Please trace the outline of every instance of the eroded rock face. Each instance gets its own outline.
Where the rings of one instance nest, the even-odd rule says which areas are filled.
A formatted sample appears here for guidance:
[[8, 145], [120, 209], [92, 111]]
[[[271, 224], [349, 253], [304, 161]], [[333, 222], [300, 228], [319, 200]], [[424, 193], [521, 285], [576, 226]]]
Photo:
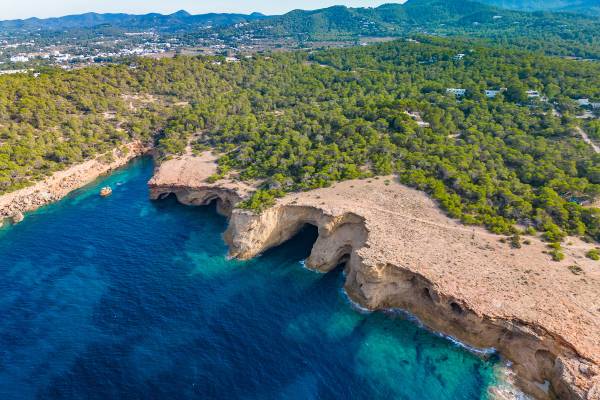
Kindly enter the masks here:
[[193, 189], [185, 187], [178, 187], [150, 184], [150, 199], [157, 200], [172, 194], [175, 195], [178, 201], [183, 204], [191, 206], [205, 206], [210, 204], [215, 200], [217, 205], [217, 212], [222, 215], [229, 217], [233, 210], [234, 205], [238, 203], [241, 199], [234, 190], [216, 186], [199, 186]]
[[[424, 194], [395, 183], [390, 179], [344, 182], [330, 188], [288, 196], [260, 215], [229, 207], [244, 196], [228, 185], [207, 185], [160, 187], [151, 185], [153, 195], [174, 192], [185, 204], [203, 204], [215, 197], [228, 204], [226, 208], [231, 221], [225, 235], [231, 256], [244, 259], [254, 257], [290, 239], [308, 223], [317, 227], [319, 236], [306, 263], [307, 267], [326, 272], [345, 261], [347, 275], [345, 289], [353, 300], [370, 309], [400, 308], [414, 314], [427, 326], [477, 348], [495, 348], [513, 362], [519, 385], [528, 393], [540, 399], [555, 397], [563, 399], [600, 399], [600, 268], [583, 256], [590, 246], [573, 237], [565, 247], [566, 259], [560, 263], [552, 262], [543, 251], [546, 247], [539, 239], [531, 238], [531, 244], [518, 250], [499, 242], [500, 237], [477, 228], [466, 227], [446, 217]], [[583, 275], [574, 275], [569, 268], [572, 264], [580, 267]]]
[[476, 348], [495, 348], [513, 362], [519, 386], [536, 398], [545, 399], [554, 396], [563, 399], [596, 399], [598, 395], [599, 377], [597, 364], [581, 356], [572, 344], [546, 330], [542, 321], [535, 323], [518, 319], [518, 312], [510, 318], [500, 318], [483, 314], [469, 304], [471, 299], [457, 297], [439, 287], [436, 282], [401, 264], [379, 263], [367, 258], [362, 250], [370, 247], [368, 226], [364, 218], [352, 212], [331, 214], [319, 207], [287, 203], [278, 205], [258, 215], [242, 210], [234, 210], [225, 237], [232, 257], [249, 259], [290, 239], [307, 223], [319, 228], [319, 235], [306, 262], [306, 267], [325, 272], [330, 271], [342, 262], [346, 262], [347, 277], [344, 289], [354, 301], [372, 310], [394, 308], [403, 309], [417, 316], [424, 324], [432, 329], [454, 337]]
[[308, 267], [324, 272], [328, 272], [339, 265], [340, 260], [350, 255], [353, 248], [359, 248], [365, 243], [366, 233], [362, 219], [354, 214], [345, 214], [341, 216], [328, 215], [318, 208], [306, 206], [276, 206], [258, 215], [248, 211], [240, 210], [235, 210], [231, 217], [229, 226], [225, 234], [225, 239], [229, 246], [231, 256], [242, 259], [253, 258], [266, 250], [277, 246], [289, 240], [294, 236], [307, 224], [317, 227], [319, 231], [319, 235], [310, 256], [305, 262]]
[[230, 216], [234, 206], [247, 196], [254, 188], [243, 183], [227, 179], [223, 179], [213, 183], [209, 182], [209, 178], [217, 172], [216, 156], [209, 152], [205, 152], [199, 156], [186, 155], [163, 162], [157, 168], [153, 177], [148, 184], [150, 191], [150, 199], [157, 200], [173, 193], [182, 204], [194, 206], [205, 206], [216, 200], [217, 204], [217, 210], [221, 215]]
[[13, 224], [17, 224], [23, 221], [24, 220], [24, 216], [22, 212], [18, 211], [17, 211], [11, 215], [10, 219]]

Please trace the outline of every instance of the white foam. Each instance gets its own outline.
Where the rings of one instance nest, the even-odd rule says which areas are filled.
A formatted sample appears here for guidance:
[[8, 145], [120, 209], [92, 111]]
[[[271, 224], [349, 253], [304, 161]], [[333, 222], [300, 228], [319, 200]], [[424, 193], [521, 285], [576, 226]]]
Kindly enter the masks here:
[[[533, 400], [517, 388], [514, 381], [514, 372], [512, 368], [512, 363], [508, 360], [504, 360], [498, 365], [496, 373], [498, 380], [497, 384], [489, 388], [490, 398], [494, 400]], [[450, 335], [447, 335], [433, 330], [427, 326], [414, 315], [404, 310], [395, 308], [381, 309], [378, 311], [393, 316], [399, 316], [416, 324], [419, 328], [424, 329], [433, 334], [449, 341], [453, 344], [467, 351], [480, 357], [486, 358], [499, 354], [495, 348], [478, 348], [467, 344]], [[369, 314], [375, 312], [364, 307], [351, 299], [343, 288], [341, 288], [341, 293], [343, 297], [352, 309], [362, 314]]]
[[[479, 348], [471, 346], [450, 335], [447, 335], [433, 330], [427, 326], [417, 317], [408, 311], [396, 308], [389, 308], [387, 309], [378, 310], [378, 311], [395, 316], [399, 316], [414, 323], [421, 328], [426, 330], [435, 335], [450, 341], [455, 345], [464, 349], [476, 355], [489, 357], [489, 356], [497, 354], [497, 350], [494, 348]], [[371, 313], [374, 312], [353, 301], [348, 295], [346, 291], [342, 288], [341, 291], [344, 297], [351, 307], [361, 313]]]
[[299, 263], [303, 269], [304, 269], [313, 273], [319, 274], [323, 274], [322, 272], [315, 269], [313, 269], [309, 268], [306, 264], [306, 260], [300, 260]]

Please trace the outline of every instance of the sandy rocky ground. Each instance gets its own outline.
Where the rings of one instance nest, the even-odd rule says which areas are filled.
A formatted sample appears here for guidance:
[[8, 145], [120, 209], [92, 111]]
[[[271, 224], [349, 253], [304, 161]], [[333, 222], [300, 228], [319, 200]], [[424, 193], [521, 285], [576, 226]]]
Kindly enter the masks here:
[[206, 178], [216, 172], [215, 157], [208, 152], [198, 157], [188, 155], [162, 163], [149, 183], [152, 199], [174, 193], [183, 204], [203, 205], [216, 200], [222, 213], [230, 217], [229, 228], [225, 235], [232, 256], [243, 258], [253, 257], [289, 239], [306, 223], [319, 227], [319, 235], [306, 266], [325, 272], [345, 260], [347, 275], [346, 290], [352, 299], [371, 309], [401, 308], [412, 313], [428, 326], [478, 348], [496, 348], [513, 363], [519, 385], [534, 398], [600, 399], [600, 263], [587, 259], [584, 254], [594, 246], [575, 238], [568, 238], [563, 246], [566, 257], [562, 262], [554, 262], [546, 252], [549, 248], [538, 238], [527, 237], [530, 243], [514, 250], [502, 237], [478, 228], [465, 226], [449, 218], [423, 193], [399, 184], [393, 177], [342, 182], [328, 188], [290, 195], [280, 200], [277, 205], [257, 216], [246, 211], [234, 209], [235, 204], [253, 191], [251, 186], [229, 179], [207, 184]]

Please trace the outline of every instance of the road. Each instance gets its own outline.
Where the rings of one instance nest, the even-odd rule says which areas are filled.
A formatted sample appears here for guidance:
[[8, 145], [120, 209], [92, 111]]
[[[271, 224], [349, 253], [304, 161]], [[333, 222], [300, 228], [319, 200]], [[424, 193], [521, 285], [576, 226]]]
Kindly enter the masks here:
[[585, 131], [581, 128], [577, 126], [576, 131], [582, 138], [585, 142], [591, 146], [595, 153], [600, 154], [600, 146], [596, 145], [589, 137]]

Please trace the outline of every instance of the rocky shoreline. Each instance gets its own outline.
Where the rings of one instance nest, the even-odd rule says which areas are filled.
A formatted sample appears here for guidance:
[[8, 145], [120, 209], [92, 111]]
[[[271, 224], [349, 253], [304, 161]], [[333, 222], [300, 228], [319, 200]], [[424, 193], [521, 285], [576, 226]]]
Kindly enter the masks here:
[[[565, 260], [556, 264], [545, 253], [545, 244], [536, 238], [530, 238], [530, 244], [520, 249], [511, 248], [501, 237], [477, 228], [467, 227], [446, 217], [426, 195], [395, 182], [393, 177], [340, 183], [330, 188], [289, 195], [259, 215], [234, 207], [254, 190], [251, 186], [229, 178], [210, 183], [208, 178], [216, 172], [216, 157], [209, 153], [198, 156], [187, 155], [167, 161], [157, 168], [149, 186], [152, 200], [174, 193], [182, 204], [205, 205], [216, 200], [218, 212], [229, 217], [229, 226], [224, 236], [232, 257], [244, 259], [254, 257], [290, 239], [307, 224], [317, 226], [319, 234], [305, 266], [326, 273], [344, 262], [347, 274], [345, 289], [351, 300], [370, 310], [397, 308], [413, 314], [429, 328], [476, 348], [494, 348], [513, 363], [517, 384], [527, 393], [538, 399], [557, 399], [600, 400], [600, 267], [583, 255], [593, 246], [569, 237], [565, 246]], [[134, 142], [113, 151], [111, 161], [107, 162], [105, 155], [57, 173], [33, 186], [0, 197], [0, 220], [9, 218], [19, 223], [25, 213], [58, 200], [74, 190], [150, 151], [148, 146]]]
[[[259, 215], [235, 208], [235, 204], [247, 195], [249, 187], [231, 180], [207, 183], [213, 166], [198, 170], [199, 159], [187, 156], [162, 164], [149, 184], [151, 198], [157, 199], [172, 193], [184, 204], [201, 205], [216, 201], [221, 212], [229, 216], [229, 226], [225, 234], [231, 256], [244, 259], [254, 257], [290, 239], [307, 224], [316, 226], [320, 233], [305, 266], [325, 273], [344, 262], [347, 274], [345, 289], [352, 300], [371, 310], [396, 308], [408, 311], [430, 328], [477, 348], [494, 348], [513, 363], [517, 384], [528, 394], [540, 399], [552, 398], [590, 400], [600, 399], [600, 267], [583, 255], [592, 246], [574, 238], [569, 238], [565, 247], [565, 261], [553, 262], [545, 252], [546, 245], [537, 238], [530, 238], [530, 244], [515, 250], [500, 237], [478, 228], [467, 227], [446, 217], [426, 195], [395, 182], [393, 177], [339, 183], [334, 187], [290, 195]], [[210, 164], [204, 156], [205, 166]]]
[[101, 155], [93, 159], [73, 166], [65, 170], [57, 172], [34, 185], [0, 196], [0, 227], [6, 219], [13, 223], [20, 223], [24, 218], [24, 214], [32, 211], [61, 199], [74, 190], [86, 185], [101, 176], [126, 164], [133, 159], [149, 152], [151, 148], [139, 141], [135, 141], [115, 149], [111, 152]]

